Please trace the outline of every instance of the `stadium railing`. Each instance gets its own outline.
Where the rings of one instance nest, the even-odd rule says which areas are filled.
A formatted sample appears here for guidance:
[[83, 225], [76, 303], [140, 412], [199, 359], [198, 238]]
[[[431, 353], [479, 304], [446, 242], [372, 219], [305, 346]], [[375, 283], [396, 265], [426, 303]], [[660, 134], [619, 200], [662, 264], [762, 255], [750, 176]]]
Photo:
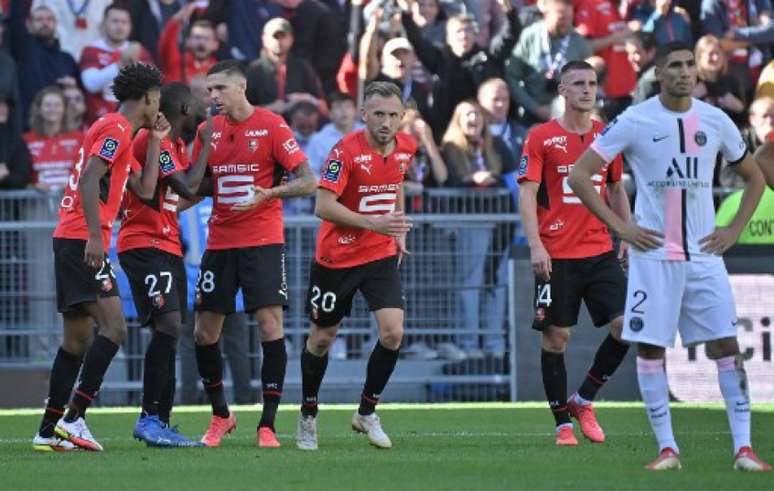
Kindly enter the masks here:
[[[510, 348], [514, 324], [508, 308], [513, 288], [508, 259], [518, 221], [509, 190], [436, 189], [407, 196], [407, 207], [415, 225], [407, 243], [411, 254], [402, 267], [407, 310], [402, 356], [384, 400], [423, 401], [464, 400], [508, 400], [515, 396], [515, 380], [510, 369], [515, 360]], [[0, 192], [0, 368], [48, 370], [61, 338], [61, 318], [56, 311], [51, 234], [56, 225], [58, 198], [32, 190]], [[308, 326], [305, 305], [309, 267], [312, 261], [318, 220], [312, 216], [290, 216], [285, 219], [290, 306], [284, 317], [290, 357], [284, 400], [298, 400], [300, 393], [299, 357]], [[328, 402], [357, 400], [362, 385], [365, 363], [376, 339], [376, 328], [365, 303], [359, 295], [341, 330], [341, 340], [333, 352], [322, 396]], [[138, 403], [141, 388], [142, 362], [149, 334], [130, 320], [130, 332], [103, 385], [100, 403]], [[260, 345], [252, 321], [248, 343], [253, 387], [260, 386]]]

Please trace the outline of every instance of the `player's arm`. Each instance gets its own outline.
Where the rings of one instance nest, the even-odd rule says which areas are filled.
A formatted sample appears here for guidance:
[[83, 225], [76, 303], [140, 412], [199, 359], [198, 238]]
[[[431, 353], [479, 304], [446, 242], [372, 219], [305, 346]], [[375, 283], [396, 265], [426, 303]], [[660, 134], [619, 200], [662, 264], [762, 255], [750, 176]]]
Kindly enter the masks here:
[[[405, 233], [395, 238], [395, 240], [398, 250], [398, 264], [401, 265], [404, 256], [411, 254], [409, 253], [406, 243], [407, 233]], [[401, 181], [397, 195], [395, 211], [401, 213], [405, 213], [405, 200], [404, 183]]]
[[763, 175], [755, 160], [751, 155], [747, 154], [742, 162], [733, 166], [734, 170], [745, 182], [744, 189], [739, 208], [730, 224], [725, 227], [719, 227], [712, 233], [699, 241], [702, 252], [720, 255], [735, 244], [756, 209], [765, 188], [765, 184]]
[[270, 189], [271, 197], [283, 199], [310, 195], [315, 192], [316, 183], [315, 176], [310, 166], [309, 160], [305, 160], [291, 172], [294, 178], [283, 184]]
[[178, 213], [186, 210], [196, 205], [201, 202], [205, 198], [202, 196], [194, 196], [192, 199], [180, 198], [178, 202], [177, 211]]
[[605, 164], [605, 160], [590, 147], [583, 154], [572, 170], [569, 177], [569, 184], [573, 191], [586, 207], [608, 226], [616, 235], [636, 248], [642, 250], [656, 249], [662, 245], [662, 234], [657, 231], [640, 227], [631, 221], [626, 221], [608, 206], [596, 190], [592, 181], [592, 176], [600, 172]]
[[[202, 200], [195, 201], [207, 169], [207, 165], [211, 149], [212, 131], [213, 125], [211, 112], [208, 108], [206, 125], [197, 131], [197, 137], [201, 145], [201, 149], [198, 154], [193, 166], [188, 170], [184, 172], [177, 172], [168, 176], [165, 180], [179, 196], [188, 201], [193, 201], [193, 204], [197, 203]], [[193, 206], [190, 203], [188, 207]]]
[[519, 210], [523, 229], [527, 239], [530, 250], [530, 259], [533, 270], [537, 276], [548, 282], [552, 271], [551, 259], [543, 244], [539, 234], [539, 225], [537, 215], [537, 194], [541, 183], [527, 180], [523, 180], [520, 184], [519, 195]]
[[102, 234], [99, 207], [99, 182], [106, 174], [109, 168], [107, 162], [96, 156], [90, 156], [79, 180], [78, 190], [83, 207], [83, 211], [89, 233], [89, 237], [86, 244], [84, 255], [84, 263], [91, 268], [98, 269], [104, 260], [105, 253], [102, 240]]
[[[631, 209], [629, 199], [622, 180], [607, 182], [606, 190], [607, 198], [612, 210], [623, 220], [627, 223], [631, 221]], [[621, 242], [619, 247], [618, 258], [624, 258], [627, 254], [627, 242]]]
[[367, 215], [354, 212], [339, 202], [337, 194], [331, 190], [320, 187], [317, 191], [315, 210], [315, 215], [322, 219], [341, 226], [363, 229], [369, 230], [387, 236], [398, 237], [407, 233], [411, 227], [410, 219], [406, 217], [403, 211], [396, 211], [380, 215]]
[[774, 142], [770, 141], [767, 141], [760, 146], [755, 153], [755, 159], [762, 172], [766, 182], [770, 188], [774, 189]]
[[129, 177], [128, 181], [128, 185], [131, 191], [135, 193], [140, 199], [147, 201], [153, 198], [158, 181], [159, 173], [159, 161], [161, 140], [167, 136], [170, 129], [170, 125], [162, 113], [158, 113], [156, 121], [153, 128], [150, 132], [147, 149], [146, 160], [141, 172], [132, 172]]

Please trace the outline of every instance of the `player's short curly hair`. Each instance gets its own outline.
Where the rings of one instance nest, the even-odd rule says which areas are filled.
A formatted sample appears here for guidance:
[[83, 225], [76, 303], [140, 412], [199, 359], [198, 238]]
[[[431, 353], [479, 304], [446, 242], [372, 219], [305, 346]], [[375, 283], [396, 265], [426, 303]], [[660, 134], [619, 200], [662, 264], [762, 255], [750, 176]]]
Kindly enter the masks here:
[[112, 90], [117, 100], [121, 102], [141, 99], [148, 91], [160, 88], [163, 81], [163, 76], [159, 69], [152, 65], [138, 62], [123, 67], [113, 82]]

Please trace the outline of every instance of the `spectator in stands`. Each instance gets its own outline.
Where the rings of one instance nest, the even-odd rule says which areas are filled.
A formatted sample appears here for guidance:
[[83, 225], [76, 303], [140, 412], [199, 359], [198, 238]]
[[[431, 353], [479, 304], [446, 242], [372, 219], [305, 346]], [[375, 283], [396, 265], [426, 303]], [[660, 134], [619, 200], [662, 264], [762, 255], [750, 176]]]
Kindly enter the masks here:
[[608, 118], [611, 119], [631, 104], [631, 95], [636, 85], [636, 74], [628, 60], [625, 48], [625, 40], [632, 35], [632, 31], [622, 18], [613, 0], [586, 0], [581, 3], [575, 16], [575, 23], [577, 32], [586, 38], [592, 51], [604, 61], [606, 72], [611, 75], [604, 78], [603, 89], [605, 96], [603, 102]]
[[520, 159], [523, 144], [526, 133], [526, 129], [510, 117], [510, 96], [509, 89], [505, 81], [500, 78], [491, 78], [480, 85], [478, 90], [477, 101], [486, 112], [488, 130], [492, 136], [500, 138], [509, 150], [508, 158], [512, 163]]
[[524, 110], [523, 125], [528, 126], [551, 119], [551, 103], [558, 95], [558, 77], [560, 68], [569, 61], [584, 60], [592, 56], [592, 51], [585, 39], [573, 29], [573, 3], [569, 0], [544, 0], [541, 7], [545, 18], [524, 29], [506, 67], [506, 80], [511, 91], [512, 99]]
[[[462, 101], [456, 108], [444, 136], [441, 150], [449, 171], [448, 187], [493, 187], [502, 185], [501, 174], [513, 171], [513, 165], [508, 159], [508, 149], [500, 139], [486, 131], [485, 111], [474, 101]], [[491, 329], [499, 330], [499, 326], [480, 326], [480, 304], [483, 297], [484, 274], [489, 250], [492, 244], [493, 232], [489, 227], [461, 227], [456, 234], [456, 248], [461, 258], [457, 269], [460, 288], [458, 302], [463, 327], [468, 330]], [[478, 334], [465, 334], [458, 337], [458, 342], [469, 358], [478, 358], [484, 355], [479, 348]]]
[[[367, 75], [366, 80], [388, 81], [398, 86], [402, 90], [404, 105], [412, 99], [423, 118], [430, 115], [429, 99], [430, 93], [428, 86], [417, 82], [413, 76], [413, 68], [418, 62], [416, 55], [412, 46], [406, 38], [399, 37], [391, 39], [384, 44], [381, 53], [381, 62], [369, 63], [370, 66], [380, 67], [380, 71], [372, 77]], [[372, 42], [367, 55], [378, 61], [376, 42]]]
[[632, 104], [637, 104], [651, 97], [659, 92], [659, 84], [655, 75], [655, 57], [657, 47], [655, 37], [652, 33], [642, 31], [633, 34], [626, 42], [626, 50], [629, 62], [634, 70], [637, 74], [637, 82], [632, 99]]
[[41, 6], [33, 9], [27, 17], [22, 1], [16, 0], [10, 4], [12, 8], [8, 21], [9, 39], [12, 54], [17, 61], [19, 72], [19, 87], [21, 98], [21, 116], [26, 123], [29, 105], [37, 93], [45, 87], [57, 83], [61, 85], [75, 86], [80, 76], [76, 61], [70, 54], [62, 50], [57, 35], [57, 19], [54, 13], [49, 7]]
[[115, 110], [117, 101], [112, 92], [112, 82], [117, 75], [121, 67], [139, 61], [147, 63], [152, 63], [151, 55], [137, 42], [129, 42], [129, 38], [132, 27], [130, 13], [127, 6], [117, 3], [113, 3], [106, 8], [102, 24], [103, 36], [84, 48], [80, 62], [81, 75], [83, 84], [87, 92], [87, 122], [90, 123], [105, 114]]
[[[87, 1], [53, 0], [33, 0], [31, 12], [42, 6], [46, 6], [53, 12], [57, 22], [57, 37], [63, 50], [67, 52], [76, 60], [80, 59], [83, 49], [100, 37], [100, 31], [106, 8], [112, 4], [114, 0], [91, 0]], [[14, 2], [23, 2], [23, 0], [14, 0]]]
[[[401, 131], [412, 135], [418, 144], [417, 152], [406, 174], [404, 185], [406, 191], [417, 192], [429, 187], [439, 187], [444, 185], [448, 178], [448, 170], [441, 154], [436, 144], [429, 126], [414, 107], [406, 110], [402, 123]], [[407, 209], [415, 211], [422, 211], [422, 206], [411, 206], [413, 203], [407, 203]]]
[[339, 30], [336, 17], [328, 7], [318, 0], [271, 0], [283, 8], [281, 16], [289, 20], [295, 34], [295, 38], [292, 47], [292, 54], [299, 58], [303, 58], [312, 65], [320, 80], [325, 94], [336, 90], [336, 74], [347, 47], [346, 31]]
[[456, 105], [463, 100], [475, 97], [477, 86], [488, 78], [502, 75], [504, 62], [517, 40], [521, 29], [515, 10], [508, 0], [498, 0], [507, 14], [507, 20], [501, 29], [493, 38], [487, 49], [478, 48], [475, 44], [476, 24], [472, 16], [465, 14], [452, 17], [446, 23], [446, 46], [440, 50], [426, 40], [412, 18], [412, 6], [415, 0], [398, 0], [403, 11], [402, 22], [407, 37], [422, 64], [437, 77], [433, 85], [433, 109], [429, 122], [433, 128], [436, 138], [440, 135], [450, 119]]
[[759, 77], [755, 93], [755, 98], [766, 97], [770, 97], [774, 98], [774, 60], [771, 60], [766, 66]]
[[252, 104], [264, 107], [279, 114], [284, 114], [296, 103], [307, 102], [317, 107], [321, 114], [327, 115], [327, 107], [320, 82], [312, 66], [304, 59], [297, 57], [290, 52], [294, 42], [293, 29], [288, 21], [280, 17], [272, 19], [265, 24], [262, 37], [263, 45], [260, 58], [252, 62], [247, 68], [247, 98]]
[[67, 122], [66, 126], [71, 129], [80, 131], [84, 133], [88, 130], [88, 126], [85, 120], [86, 110], [85, 96], [82, 90], [77, 86], [67, 86], [63, 87], [63, 91], [67, 104]]
[[322, 127], [319, 131], [312, 135], [305, 150], [312, 169], [319, 180], [321, 168], [330, 151], [343, 136], [355, 129], [363, 127], [357, 119], [357, 110], [354, 99], [347, 94], [336, 91], [331, 94], [328, 99], [330, 122]]
[[[159, 60], [167, 83], [179, 81], [187, 84], [195, 77], [204, 78], [211, 67], [218, 61], [215, 55], [219, 46], [214, 25], [208, 20], [204, 19], [196, 20], [189, 24], [190, 18], [197, 4], [191, 2], [168, 21], [162, 32], [158, 45]], [[180, 35], [185, 25], [186, 27], [184, 46], [180, 45]]]
[[414, 22], [420, 29], [421, 33], [426, 40], [438, 48], [443, 49], [446, 37], [446, 17], [440, 5], [439, 0], [418, 0], [412, 4], [412, 18]]
[[78, 159], [84, 132], [72, 130], [67, 126], [67, 101], [62, 90], [56, 86], [50, 86], [45, 88], [36, 95], [30, 108], [29, 131], [24, 136], [31, 158], [31, 178], [29, 184], [40, 191], [49, 192], [57, 192], [63, 190], [69, 179], [71, 169]]
[[[20, 107], [21, 102], [19, 90], [19, 83], [16, 64], [11, 56], [10, 56], [2, 49], [4, 29], [3, 18], [2, 12], [0, 15], [0, 93], [5, 94], [5, 97], [9, 100], [13, 107]], [[13, 114], [9, 123], [15, 132], [22, 132], [22, 123], [21, 114]]]
[[14, 100], [6, 94], [0, 93], [0, 189], [20, 189], [26, 187], [29, 181], [30, 157], [28, 150], [19, 128], [11, 122], [16, 118], [14, 113], [16, 109]]
[[746, 139], [748, 144], [749, 149], [752, 153], [761, 145], [770, 139], [774, 136], [774, 98], [768, 97], [762, 97], [754, 100], [749, 108], [749, 135]]
[[769, 43], [773, 42], [772, 7], [770, 0], [701, 0], [701, 22], [704, 32], [722, 40], [723, 48], [729, 58], [729, 73], [740, 81], [746, 92], [753, 90], [754, 83], [763, 67], [771, 58]]
[[656, 37], [656, 44], [661, 45], [677, 41], [685, 43], [689, 45], [693, 44], [693, 38], [690, 18], [684, 9], [678, 7], [676, 0], [650, 0], [653, 6], [653, 11], [643, 25], [643, 31], [653, 33]]
[[489, 44], [492, 35], [498, 31], [506, 20], [500, 2], [493, 0], [443, 0], [443, 6], [444, 10], [449, 17], [465, 13], [472, 15], [474, 18], [478, 27], [476, 38], [476, 43], [479, 47], [486, 48]]
[[722, 109], [736, 122], [742, 122], [745, 109], [744, 99], [745, 97], [744, 90], [736, 79], [727, 74], [728, 66], [726, 55], [721, 48], [720, 40], [712, 35], [706, 35], [699, 39], [695, 47], [695, 57], [698, 70], [698, 83], [694, 91], [694, 97]]
[[266, 22], [270, 19], [279, 15], [281, 11], [281, 7], [269, 3], [265, 0], [230, 0], [229, 4], [227, 25], [228, 35], [228, 52], [231, 57], [247, 63], [259, 57], [262, 49], [262, 33]]
[[187, 0], [135, 0], [129, 3], [133, 29], [131, 36], [131, 40], [139, 42], [152, 56], [160, 65], [164, 58], [158, 54], [157, 49], [161, 33], [168, 22], [185, 7], [196, 9], [199, 2], [193, 2], [186, 4]]

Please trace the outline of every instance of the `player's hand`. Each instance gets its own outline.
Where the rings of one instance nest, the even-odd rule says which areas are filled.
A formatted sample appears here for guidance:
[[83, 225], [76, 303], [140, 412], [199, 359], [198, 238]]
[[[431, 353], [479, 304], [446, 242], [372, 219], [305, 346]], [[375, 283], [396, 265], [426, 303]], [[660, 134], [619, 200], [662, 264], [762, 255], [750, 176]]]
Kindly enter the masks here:
[[272, 189], [268, 189], [257, 186], [253, 186], [251, 196], [242, 202], [232, 206], [231, 210], [238, 212], [247, 211], [252, 209], [269, 200], [274, 198]]
[[620, 241], [619, 246], [617, 257], [623, 269], [628, 269], [628, 260], [629, 244], [624, 241]]
[[658, 231], [641, 227], [633, 223], [628, 223], [618, 235], [623, 241], [627, 242], [636, 249], [644, 251], [658, 248], [663, 245], [663, 240], [664, 235]]
[[394, 238], [397, 246], [398, 252], [398, 266], [400, 266], [405, 256], [410, 255], [410, 253], [407, 248], [406, 243], [406, 238], [408, 237], [404, 234]]
[[412, 226], [410, 218], [406, 216], [404, 212], [400, 211], [396, 211], [386, 214], [369, 216], [369, 220], [371, 225], [370, 230], [383, 235], [397, 237], [407, 234]]
[[735, 244], [738, 238], [739, 234], [727, 227], [722, 227], [716, 229], [709, 235], [698, 241], [701, 246], [701, 251], [707, 253], [715, 255], [722, 255], [731, 247]]
[[84, 254], [84, 263], [91, 268], [97, 270], [102, 266], [105, 255], [104, 249], [101, 237], [95, 238], [90, 236], [86, 243]]
[[403, 12], [411, 12], [412, 8], [413, 5], [415, 0], [397, 0], [397, 3], [400, 8]]
[[199, 138], [200, 142], [203, 146], [207, 146], [211, 142], [213, 130], [213, 120], [212, 111], [209, 106], [206, 111], [206, 123], [199, 131]]
[[536, 276], [544, 281], [550, 281], [550, 276], [552, 272], [552, 265], [550, 256], [543, 245], [540, 244], [530, 248], [530, 261], [534, 272]]
[[169, 133], [171, 129], [171, 125], [166, 118], [163, 113], [159, 112], [154, 123], [152, 130], [152, 136], [157, 139], [161, 140], [166, 137]]

